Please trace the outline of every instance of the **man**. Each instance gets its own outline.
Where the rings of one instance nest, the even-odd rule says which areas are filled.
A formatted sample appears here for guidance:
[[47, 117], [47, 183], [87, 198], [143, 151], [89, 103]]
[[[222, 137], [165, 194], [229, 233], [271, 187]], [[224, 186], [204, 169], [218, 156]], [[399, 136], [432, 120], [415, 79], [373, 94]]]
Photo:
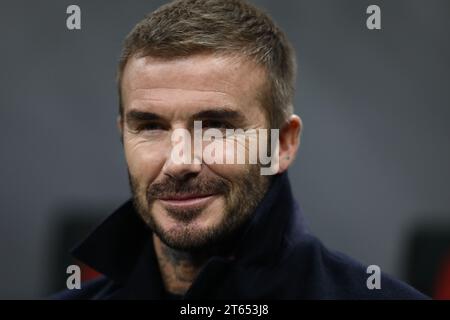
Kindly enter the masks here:
[[[75, 257], [103, 274], [101, 278], [82, 285], [81, 290], [63, 292], [57, 297], [72, 299], [188, 299], [196, 298], [279, 299], [358, 299], [425, 298], [419, 292], [385, 275], [381, 276], [381, 288], [369, 289], [366, 268], [342, 254], [330, 251], [305, 229], [299, 207], [292, 196], [286, 171], [294, 159], [300, 143], [301, 119], [292, 113], [296, 64], [293, 50], [284, 34], [265, 13], [242, 1], [218, 0], [181, 0], [163, 6], [140, 22], [126, 38], [118, 72], [120, 108], [117, 124], [122, 138], [133, 198], [122, 206], [90, 235], [74, 252]], [[271, 163], [263, 162], [261, 157], [270, 148]], [[215, 161], [205, 161], [207, 147], [212, 153]], [[200, 131], [211, 135], [193, 142]], [[254, 145], [258, 145], [256, 163], [249, 160], [255, 155]], [[234, 161], [220, 161], [231, 154]], [[236, 161], [237, 156], [244, 156], [245, 162]]]

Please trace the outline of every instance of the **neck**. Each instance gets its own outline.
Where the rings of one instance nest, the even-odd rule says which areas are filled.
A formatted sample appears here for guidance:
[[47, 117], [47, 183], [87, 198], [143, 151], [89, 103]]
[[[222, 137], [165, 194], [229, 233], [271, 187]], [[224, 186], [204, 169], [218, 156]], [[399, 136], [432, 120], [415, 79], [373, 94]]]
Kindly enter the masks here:
[[205, 264], [209, 257], [209, 255], [176, 250], [169, 247], [160, 240], [159, 237], [153, 234], [153, 242], [161, 273], [164, 285], [167, 291], [174, 294], [184, 294], [189, 288], [201, 269]]

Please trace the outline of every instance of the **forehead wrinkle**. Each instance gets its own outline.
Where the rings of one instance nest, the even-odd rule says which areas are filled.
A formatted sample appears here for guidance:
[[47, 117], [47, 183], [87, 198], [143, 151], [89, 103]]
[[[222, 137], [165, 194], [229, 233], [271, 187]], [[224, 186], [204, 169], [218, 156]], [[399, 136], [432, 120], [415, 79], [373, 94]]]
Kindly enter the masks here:
[[[192, 85], [197, 86], [206, 86], [210, 88], [206, 89], [198, 88], [193, 87], [191, 88], [200, 91], [215, 91], [215, 86], [223, 91], [225, 89], [231, 93], [237, 90], [247, 92], [254, 91], [250, 89], [259, 89], [261, 84], [265, 82], [266, 70], [261, 66], [254, 62], [241, 57], [237, 60], [206, 55], [193, 56], [182, 59], [177, 59], [169, 61], [157, 59], [152, 57], [132, 58], [125, 73], [135, 73], [134, 81], [125, 81], [128, 88], [134, 89], [133, 85], [138, 82], [143, 83], [156, 83], [160, 86], [171, 88], [171, 83], [176, 82], [189, 89]], [[195, 83], [190, 83], [188, 78], [192, 76]], [[242, 76], [249, 79], [242, 84]], [[241, 73], [246, 68], [245, 74]], [[189, 66], [195, 66], [195, 68], [189, 68]], [[197, 67], [200, 62], [201, 67]], [[162, 73], [163, 77], [158, 76]]]
[[[138, 94], [140, 99], [151, 99], [160, 100], [162, 99], [152, 98], [147, 98], [148, 95], [154, 95], [159, 93], [166, 93], [165, 91], [169, 90], [171, 92], [191, 92], [195, 91], [208, 93], [217, 94], [228, 96], [232, 96], [231, 95], [225, 92], [223, 92], [219, 90], [195, 89], [178, 88], [172, 87], [174, 88], [166, 87], [152, 87], [148, 88], [144, 87], [139, 87], [141, 88], [131, 88], [131, 92], [136, 93]], [[142, 92], [142, 95], [138, 93]]]

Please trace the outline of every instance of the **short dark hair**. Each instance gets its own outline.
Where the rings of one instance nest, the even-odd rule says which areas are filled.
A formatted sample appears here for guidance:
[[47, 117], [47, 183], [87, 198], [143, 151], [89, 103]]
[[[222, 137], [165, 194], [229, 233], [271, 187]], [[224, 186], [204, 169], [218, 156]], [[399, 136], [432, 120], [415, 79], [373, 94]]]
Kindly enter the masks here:
[[150, 56], [167, 59], [174, 59], [207, 52], [243, 56], [249, 58], [265, 69], [267, 77], [265, 84], [259, 95], [261, 103], [267, 115], [269, 123], [272, 127], [280, 128], [293, 112], [293, 101], [296, 72], [296, 62], [294, 50], [283, 31], [275, 24], [268, 14], [242, 0], [177, 0], [162, 6], [148, 15], [134, 27], [125, 39], [117, 75], [119, 98], [119, 113], [123, 117], [123, 109], [121, 93], [121, 83], [124, 69], [128, 60], [133, 56]]

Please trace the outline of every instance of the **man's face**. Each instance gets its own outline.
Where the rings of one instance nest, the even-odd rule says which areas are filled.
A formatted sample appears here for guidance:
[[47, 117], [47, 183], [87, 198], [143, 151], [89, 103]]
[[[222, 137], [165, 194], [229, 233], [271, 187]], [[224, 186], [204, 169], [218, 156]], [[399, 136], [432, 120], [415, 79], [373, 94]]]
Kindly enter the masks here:
[[[171, 139], [174, 130], [183, 128], [192, 132], [195, 121], [202, 121], [203, 129], [216, 128], [225, 133], [225, 129], [249, 129], [268, 128], [268, 122], [257, 96], [265, 79], [264, 69], [247, 60], [203, 54], [179, 59], [166, 60], [149, 57], [135, 57], [130, 59], [125, 68], [122, 81], [123, 118], [120, 124], [135, 207], [143, 219], [163, 242], [175, 249], [187, 250], [202, 249], [215, 244], [231, 235], [248, 219], [266, 191], [269, 183], [269, 177], [260, 175], [260, 166], [256, 164], [208, 164], [200, 161], [187, 164], [173, 161], [171, 154], [174, 145]], [[198, 154], [192, 149], [192, 159], [198, 159]], [[248, 154], [248, 142], [243, 148]], [[230, 141], [236, 137], [224, 137]], [[224, 153], [231, 152], [226, 147]]]

